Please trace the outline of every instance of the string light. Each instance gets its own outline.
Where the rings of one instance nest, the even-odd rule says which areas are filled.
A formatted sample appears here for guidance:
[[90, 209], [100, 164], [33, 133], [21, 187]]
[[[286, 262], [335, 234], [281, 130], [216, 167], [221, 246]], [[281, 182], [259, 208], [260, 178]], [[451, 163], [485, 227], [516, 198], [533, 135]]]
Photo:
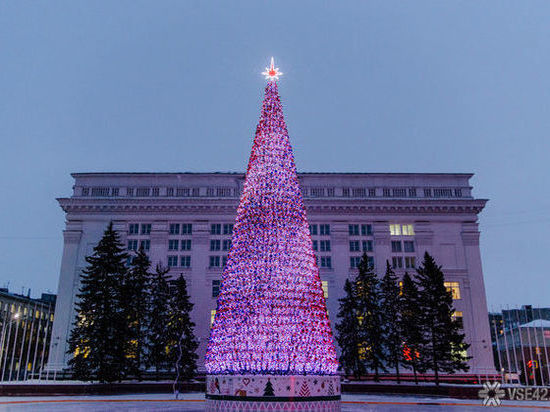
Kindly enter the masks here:
[[336, 354], [319, 273], [314, 253], [290, 142], [275, 79], [280, 74], [271, 61], [271, 69], [275, 70], [266, 87], [261, 116], [255, 136], [233, 233], [231, 247], [223, 274], [217, 309], [211, 331], [205, 362], [209, 374], [334, 374], [338, 367]]

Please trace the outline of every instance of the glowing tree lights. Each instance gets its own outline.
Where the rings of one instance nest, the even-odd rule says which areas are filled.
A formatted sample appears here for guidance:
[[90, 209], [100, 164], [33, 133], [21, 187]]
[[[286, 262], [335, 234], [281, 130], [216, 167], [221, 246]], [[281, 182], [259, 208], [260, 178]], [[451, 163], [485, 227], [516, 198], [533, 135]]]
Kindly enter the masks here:
[[[232, 244], [222, 279], [222, 283], [206, 356], [205, 366], [212, 380], [211, 388], [223, 394], [219, 389], [220, 382], [229, 379], [226, 374], [256, 377], [262, 383], [260, 397], [266, 386], [278, 396], [283, 376], [278, 379], [272, 375], [334, 375], [338, 367], [336, 354], [318, 269], [316, 264], [305, 211], [276, 81], [281, 74], [272, 59], [270, 68], [264, 73], [268, 79], [259, 123], [257, 127], [233, 234]], [[314, 383], [305, 381], [295, 382], [296, 392], [322, 381], [316, 379]], [[239, 394], [246, 391], [247, 378], [242, 378]]]

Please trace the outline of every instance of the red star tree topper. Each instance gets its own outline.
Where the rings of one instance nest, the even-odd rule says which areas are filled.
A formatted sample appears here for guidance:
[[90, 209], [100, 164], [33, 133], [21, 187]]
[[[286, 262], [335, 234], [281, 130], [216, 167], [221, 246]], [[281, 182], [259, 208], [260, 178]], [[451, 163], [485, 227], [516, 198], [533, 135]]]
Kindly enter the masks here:
[[266, 87], [261, 116], [256, 132], [234, 228], [231, 248], [223, 274], [217, 309], [210, 335], [205, 362], [209, 374], [231, 373], [236, 374], [335, 374], [338, 365], [322, 287], [313, 249], [307, 219], [276, 81], [281, 74], [275, 66], [272, 59], [270, 68], [264, 73], [269, 80]]

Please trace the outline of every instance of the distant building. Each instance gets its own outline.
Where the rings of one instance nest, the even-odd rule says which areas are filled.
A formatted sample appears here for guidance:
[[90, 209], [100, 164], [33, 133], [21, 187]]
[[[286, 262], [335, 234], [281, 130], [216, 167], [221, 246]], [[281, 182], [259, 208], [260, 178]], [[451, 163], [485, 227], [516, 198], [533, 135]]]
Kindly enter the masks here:
[[[310, 232], [326, 297], [331, 324], [334, 328], [345, 281], [354, 277], [363, 251], [369, 254], [379, 274], [384, 274], [387, 259], [400, 277], [407, 271], [413, 273], [427, 250], [443, 266], [447, 287], [453, 294], [456, 318], [461, 319], [469, 349], [471, 373], [494, 373], [479, 241], [478, 215], [485, 206], [486, 200], [473, 198], [469, 180], [472, 174], [376, 173], [300, 173], [299, 177], [310, 226]], [[75, 317], [75, 305], [82, 271], [86, 266], [85, 257], [90, 255], [111, 220], [128, 250], [134, 251], [143, 246], [155, 266], [159, 262], [170, 267], [171, 276], [182, 274], [186, 278], [194, 309], [192, 314], [199, 343], [199, 371], [202, 367], [206, 345], [220, 287], [221, 275], [231, 243], [232, 229], [245, 176], [240, 173], [76, 173], [72, 196], [58, 199], [66, 218], [63, 255], [61, 264], [55, 322], [48, 367], [53, 372], [66, 368], [69, 358], [67, 342]]]
[[57, 295], [44, 293], [37, 299], [22, 295], [11, 293], [5, 288], [0, 288], [0, 323], [1, 327], [0, 338], [0, 381], [22, 380], [38, 377], [47, 361], [49, 352], [52, 327], [54, 319], [54, 313]]

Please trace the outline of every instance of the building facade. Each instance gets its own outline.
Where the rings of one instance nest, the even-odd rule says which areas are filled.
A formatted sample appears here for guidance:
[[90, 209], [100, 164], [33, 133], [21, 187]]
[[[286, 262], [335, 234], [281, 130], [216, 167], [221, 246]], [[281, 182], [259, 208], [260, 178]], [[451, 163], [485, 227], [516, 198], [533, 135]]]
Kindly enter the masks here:
[[[301, 173], [299, 177], [307, 211], [313, 245], [318, 255], [318, 264], [333, 330], [345, 280], [356, 276], [358, 263], [363, 252], [371, 256], [377, 272], [383, 275], [387, 259], [400, 277], [407, 271], [412, 272], [427, 250], [444, 269], [448, 289], [453, 292], [456, 316], [461, 317], [467, 341], [472, 345], [469, 350], [471, 373], [491, 373], [494, 369], [479, 243], [478, 216], [487, 200], [474, 199], [469, 181], [471, 174], [329, 173]], [[220, 284], [222, 270], [231, 242], [231, 234], [244, 178], [241, 173], [79, 173], [71, 175], [75, 178], [72, 197], [57, 199], [66, 215], [66, 224], [55, 320], [48, 368], [56, 371], [65, 368], [69, 359], [67, 341], [75, 313], [75, 297], [80, 285], [80, 274], [86, 265], [84, 257], [91, 254], [107, 225], [111, 220], [128, 250], [137, 250], [141, 245], [148, 252], [154, 266], [158, 261], [170, 267], [172, 276], [183, 274], [187, 281], [194, 308], [193, 313], [199, 343], [199, 368], [201, 368]]]
[[0, 291], [0, 381], [24, 380], [32, 378], [40, 378], [48, 359], [56, 299], [56, 295], [44, 293], [37, 299], [18, 294], [11, 293], [3, 287]]

